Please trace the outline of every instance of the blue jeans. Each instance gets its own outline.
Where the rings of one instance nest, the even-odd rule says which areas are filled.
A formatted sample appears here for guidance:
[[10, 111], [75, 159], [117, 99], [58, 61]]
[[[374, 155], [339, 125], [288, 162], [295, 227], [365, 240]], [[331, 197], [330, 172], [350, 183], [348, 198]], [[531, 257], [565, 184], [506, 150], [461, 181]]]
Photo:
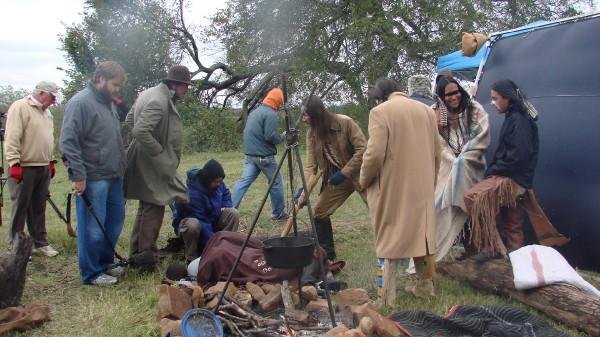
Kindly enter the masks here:
[[88, 284], [107, 269], [114, 261], [114, 248], [117, 242], [123, 226], [125, 215], [125, 203], [122, 179], [117, 178], [108, 180], [87, 181], [86, 188], [84, 193], [91, 203], [94, 211], [105, 230], [106, 236], [98, 223], [88, 209], [83, 199], [78, 196], [76, 200], [77, 222], [77, 234], [78, 256], [81, 278], [83, 284]]
[[[245, 155], [243, 174], [236, 183], [234, 189], [232, 197], [233, 205], [234, 208], [238, 208], [246, 192], [250, 186], [255, 180], [261, 172], [266, 176], [269, 182], [274, 178], [278, 163], [277, 162], [274, 156], [258, 157]], [[277, 218], [281, 216], [285, 212], [284, 197], [284, 188], [281, 174], [278, 174], [275, 178], [275, 182], [270, 192], [270, 198], [272, 210], [272, 217]]]

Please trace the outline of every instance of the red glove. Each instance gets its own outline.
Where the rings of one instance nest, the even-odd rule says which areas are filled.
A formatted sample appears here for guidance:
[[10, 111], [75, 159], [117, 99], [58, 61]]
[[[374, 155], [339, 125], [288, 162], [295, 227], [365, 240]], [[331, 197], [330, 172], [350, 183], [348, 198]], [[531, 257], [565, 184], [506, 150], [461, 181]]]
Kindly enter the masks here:
[[9, 176], [16, 180], [18, 184], [19, 183], [23, 180], [23, 175], [22, 166], [21, 168], [20, 164], [15, 164], [9, 168]]
[[51, 161], [49, 164], [49, 171], [52, 179], [54, 177], [56, 172], [55, 161]]

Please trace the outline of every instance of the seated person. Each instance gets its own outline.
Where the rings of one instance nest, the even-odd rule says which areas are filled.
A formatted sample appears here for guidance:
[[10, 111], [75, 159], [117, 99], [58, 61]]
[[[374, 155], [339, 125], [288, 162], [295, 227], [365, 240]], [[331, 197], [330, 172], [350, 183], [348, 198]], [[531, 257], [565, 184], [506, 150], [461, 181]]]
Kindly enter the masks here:
[[175, 232], [184, 242], [186, 260], [190, 262], [200, 256], [202, 249], [215, 232], [222, 231], [237, 231], [239, 226], [239, 212], [232, 206], [231, 193], [223, 181], [225, 176], [224, 169], [217, 160], [209, 160], [202, 169], [192, 169], [187, 172], [187, 183], [189, 203], [175, 203], [173, 214], [173, 225]]

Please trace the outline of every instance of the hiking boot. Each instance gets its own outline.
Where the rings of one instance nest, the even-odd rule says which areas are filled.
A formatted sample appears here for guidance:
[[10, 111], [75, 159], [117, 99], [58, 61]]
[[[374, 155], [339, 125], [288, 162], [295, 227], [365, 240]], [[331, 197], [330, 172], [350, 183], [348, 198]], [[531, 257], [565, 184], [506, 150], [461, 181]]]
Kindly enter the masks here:
[[41, 254], [48, 257], [53, 257], [59, 254], [59, 252], [49, 245], [47, 245], [42, 247], [36, 248], [34, 248], [32, 252], [35, 254]]
[[433, 280], [431, 279], [419, 279], [414, 287], [413, 287], [407, 290], [410, 292], [415, 296], [421, 298], [426, 298], [435, 297], [435, 293], [434, 289]]
[[106, 274], [113, 277], [118, 278], [124, 275], [125, 271], [124, 267], [120, 266], [113, 266], [105, 271]]
[[107, 285], [113, 285], [117, 283], [118, 281], [117, 277], [112, 276], [102, 273], [93, 280], [91, 282], [92, 285], [104, 286]]
[[185, 246], [184, 243], [183, 238], [179, 237], [168, 238], [166, 246], [160, 249], [159, 250], [160, 253], [176, 253], [183, 252]]

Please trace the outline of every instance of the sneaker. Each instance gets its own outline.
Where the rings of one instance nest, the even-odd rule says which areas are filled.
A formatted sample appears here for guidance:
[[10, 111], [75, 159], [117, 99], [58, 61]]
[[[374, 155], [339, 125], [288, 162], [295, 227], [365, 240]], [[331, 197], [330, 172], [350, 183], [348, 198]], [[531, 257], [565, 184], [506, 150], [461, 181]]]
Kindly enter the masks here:
[[117, 278], [122, 277], [125, 272], [125, 271], [124, 267], [120, 266], [113, 266], [105, 271], [106, 274]]
[[37, 254], [41, 254], [46, 256], [49, 257], [53, 257], [59, 254], [59, 252], [49, 245], [41, 247], [37, 248], [34, 248], [32, 252]]
[[275, 221], [281, 221], [286, 220], [290, 217], [289, 216], [286, 212], [284, 212], [278, 216], [272, 216], [271, 219]]
[[92, 285], [104, 286], [105, 285], [113, 285], [117, 283], [119, 281], [116, 277], [102, 273], [93, 280], [91, 282]]

